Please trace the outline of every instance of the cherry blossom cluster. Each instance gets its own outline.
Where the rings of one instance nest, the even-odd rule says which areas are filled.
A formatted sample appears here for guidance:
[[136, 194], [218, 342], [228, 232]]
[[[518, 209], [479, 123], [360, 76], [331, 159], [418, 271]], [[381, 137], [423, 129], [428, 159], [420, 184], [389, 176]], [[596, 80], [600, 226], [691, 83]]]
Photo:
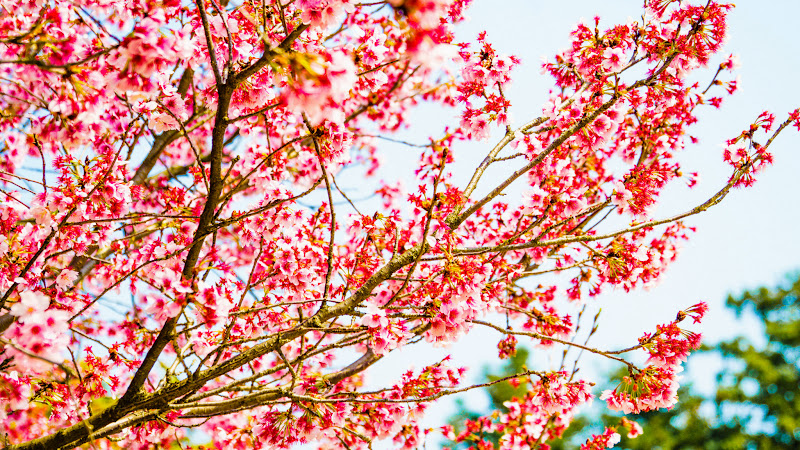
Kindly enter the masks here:
[[[789, 124], [800, 129], [798, 109], [783, 122], [767, 111], [726, 144], [723, 156], [732, 176], [716, 195], [672, 216], [656, 218], [654, 207], [670, 181], [696, 182], [697, 174], [684, 174], [675, 156], [696, 142], [697, 107], [717, 107], [738, 88], [735, 57], [720, 55], [731, 5], [714, 2], [647, 1], [640, 19], [609, 27], [598, 18], [575, 26], [566, 49], [541, 66], [554, 85], [538, 116], [512, 121], [513, 100], [506, 95], [520, 60], [494, 45], [486, 33], [464, 40], [454, 30], [466, 16], [469, 0], [298, 0], [293, 2], [206, 0], [6, 0], [0, 18], [0, 428], [8, 448], [162, 448], [199, 445], [209, 448], [287, 448], [303, 442], [323, 448], [366, 448], [379, 439], [403, 448], [421, 448], [433, 429], [420, 425], [430, 402], [478, 387], [465, 385], [463, 371], [442, 362], [380, 380], [369, 380], [371, 366], [415, 346], [449, 346], [478, 326], [499, 332], [498, 357], [511, 357], [518, 345], [575, 346], [631, 365], [631, 372], [616, 390], [602, 394], [612, 408], [634, 412], [672, 405], [681, 363], [700, 338], [676, 325], [687, 316], [700, 320], [706, 307], [692, 307], [639, 342], [651, 359], [642, 370], [613, 353], [573, 341], [583, 316], [571, 312], [608, 288], [630, 290], [657, 282], [694, 229], [683, 221], [719, 203], [732, 188], [752, 185], [755, 173], [771, 164], [770, 144]], [[470, 422], [450, 438], [490, 449], [485, 433], [499, 434], [501, 448], [545, 447], [549, 439], [562, 435], [578, 408], [593, 397], [590, 380], [578, 380], [562, 366], [512, 377], [530, 389], [499, 412]], [[399, 138], [423, 102], [448, 109], [437, 129], [411, 142]], [[382, 162], [390, 144], [407, 146], [406, 167], [387, 167]], [[454, 171], [474, 159], [474, 171], [466, 183], [455, 182]], [[475, 159], [464, 141], [485, 142], [499, 136]], [[614, 430], [585, 445], [610, 445]], [[522, 185], [521, 195], [508, 195], [511, 184]]]
[[[19, 296], [19, 301], [11, 306], [9, 311], [11, 315], [17, 318], [16, 323], [9, 331], [7, 336], [16, 344], [6, 351], [12, 356], [17, 352], [23, 352], [21, 359], [27, 363], [25, 368], [27, 373], [35, 373], [48, 370], [54, 361], [58, 361], [61, 353], [65, 350], [69, 342], [67, 331], [69, 327], [68, 320], [70, 315], [67, 311], [56, 309], [49, 309], [50, 303], [50, 298], [42, 292], [24, 291]], [[41, 359], [33, 359], [26, 356], [27, 351]]]
[[[509, 122], [508, 109], [511, 103], [504, 96], [503, 89], [508, 87], [511, 79], [510, 72], [519, 63], [519, 59], [513, 56], [498, 55], [496, 51], [488, 41], [486, 34], [482, 34], [478, 36], [479, 51], [471, 52], [466, 44], [462, 45], [460, 55], [464, 63], [461, 73], [462, 81], [458, 87], [459, 96], [458, 100], [464, 104], [464, 108], [460, 125], [467, 133], [465, 137], [470, 139], [483, 140], [487, 139], [492, 126], [504, 126]], [[475, 105], [476, 100], [482, 104]]]
[[622, 416], [618, 425], [605, 427], [604, 432], [598, 435], [592, 435], [586, 442], [581, 445], [581, 450], [600, 450], [608, 448], [613, 448], [616, 444], [620, 442], [621, 437], [620, 432], [625, 431], [628, 438], [635, 438], [639, 436], [643, 433], [642, 427], [637, 423]]
[[608, 448], [613, 448], [616, 444], [620, 442], [621, 437], [619, 433], [617, 433], [616, 429], [612, 427], [606, 427], [601, 435], [593, 435], [591, 438], [581, 445], [580, 450], [600, 450]]
[[661, 408], [670, 408], [678, 401], [677, 392], [679, 385], [679, 373], [683, 370], [682, 365], [691, 350], [699, 349], [701, 334], [679, 328], [677, 324], [687, 317], [692, 317], [698, 324], [707, 310], [706, 303], [701, 303], [679, 312], [675, 321], [665, 325], [660, 325], [654, 334], [647, 333], [639, 339], [640, 346], [650, 354], [646, 368], [640, 369], [631, 367], [631, 371], [614, 390], [605, 390], [600, 398], [606, 401], [610, 409], [622, 411], [627, 414], [644, 412]]
[[[547, 447], [546, 440], [560, 437], [571, 421], [574, 414], [578, 407], [591, 401], [593, 397], [586, 382], [582, 381], [570, 381], [566, 372], [539, 373], [536, 382], [529, 378], [530, 389], [524, 397], [513, 399], [504, 403], [507, 412], [498, 411], [489, 416], [466, 421], [461, 432], [456, 435], [451, 428], [446, 427], [445, 432], [448, 438], [457, 443], [468, 443], [476, 448], [483, 449], [498, 448], [503, 450], [518, 449], [532, 449], [540, 445]], [[492, 434], [499, 434], [499, 447], [494, 447], [488, 438]], [[518, 385], [523, 380], [517, 379], [513, 382]]]

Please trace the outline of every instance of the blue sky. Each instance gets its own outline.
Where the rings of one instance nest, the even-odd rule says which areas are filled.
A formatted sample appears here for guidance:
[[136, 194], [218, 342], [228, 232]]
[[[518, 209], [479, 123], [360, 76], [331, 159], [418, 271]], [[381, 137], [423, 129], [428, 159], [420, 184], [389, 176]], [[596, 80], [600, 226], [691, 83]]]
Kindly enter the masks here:
[[[698, 228], [660, 284], [647, 291], [610, 291], [590, 303], [593, 312], [602, 307], [602, 325], [590, 344], [611, 350], [633, 344], [642, 333], [672, 319], [679, 309], [705, 300], [712, 308], [701, 329], [708, 343], [740, 334], [759, 335], [759, 324], [751, 318], [737, 319], [723, 307], [726, 295], [762, 285], [774, 285], [784, 279], [786, 273], [800, 269], [800, 239], [797, 225], [800, 221], [800, 174], [800, 137], [794, 129], [785, 131], [771, 148], [776, 163], [761, 174], [753, 188], [735, 190], [720, 204], [701, 215], [687, 219], [687, 224]], [[700, 113], [700, 121], [692, 131], [701, 141], [688, 147], [680, 157], [685, 172], [699, 171], [702, 179], [695, 190], [676, 185], [668, 190], [654, 216], [664, 217], [699, 204], [724, 184], [730, 172], [722, 160], [722, 145], [727, 138], [738, 135], [763, 110], [771, 110], [781, 122], [789, 111], [800, 106], [800, 90], [796, 82], [800, 69], [800, 44], [795, 35], [800, 15], [800, 2], [788, 1], [742, 2], [730, 15], [728, 41], [716, 64], [729, 52], [741, 56], [740, 90], [717, 110], [710, 107]], [[512, 115], [517, 125], [539, 114], [552, 82], [539, 72], [541, 57], [550, 57], [569, 43], [569, 30], [582, 18], [601, 17], [601, 27], [641, 16], [641, 1], [626, 0], [610, 2], [589, 1], [549, 2], [516, 0], [494, 1], [475, 1], [468, 14], [472, 19], [457, 30], [460, 41], [474, 38], [482, 29], [500, 52], [517, 55], [524, 61], [516, 71], [508, 96], [512, 101]], [[410, 363], [419, 368], [452, 353], [455, 363], [472, 367], [472, 381], [478, 381], [483, 363], [496, 359], [497, 334], [479, 331], [471, 334], [449, 349], [422, 350], [418, 348], [397, 354], [379, 363], [369, 378], [377, 385], [396, 378]], [[410, 129], [407, 137], [421, 140], [441, 127], [442, 119], [453, 121], [453, 117], [441, 116], [441, 111], [422, 110], [416, 118], [418, 127]], [[697, 360], [691, 379], [702, 390], [710, 390], [719, 361]], [[456, 156], [464, 168], [472, 168], [482, 160], [491, 141], [458, 149]], [[598, 376], [614, 366], [586, 357], [582, 359], [582, 374], [587, 377]], [[430, 408], [426, 423], [440, 425], [453, 410], [452, 401]], [[466, 403], [479, 407], [486, 404], [483, 394], [473, 394], [465, 397]]]

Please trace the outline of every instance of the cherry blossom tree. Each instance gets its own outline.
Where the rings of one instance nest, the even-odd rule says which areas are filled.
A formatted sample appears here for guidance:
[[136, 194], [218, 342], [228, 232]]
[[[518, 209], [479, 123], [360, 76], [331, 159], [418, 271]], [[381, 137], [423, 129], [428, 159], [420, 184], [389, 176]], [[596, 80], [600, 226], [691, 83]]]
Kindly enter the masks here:
[[[739, 133], [735, 127], [721, 157], [730, 164], [730, 179], [711, 197], [667, 218], [651, 214], [662, 190], [672, 181], [694, 182], [696, 174], [683, 174], [674, 154], [686, 147], [697, 107], [715, 107], [736, 90], [735, 58], [718, 54], [725, 38], [728, 4], [647, 0], [637, 19], [624, 24], [580, 23], [570, 32], [571, 46], [541, 66], [554, 85], [540, 116], [513, 125], [506, 90], [519, 59], [496, 50], [484, 33], [473, 42], [456, 41], [453, 27], [463, 19], [469, 0], [297, 0], [284, 2], [269, 0], [3, 0], [0, 15], [0, 328], [0, 441], [7, 449], [106, 448], [166, 448], [187, 442], [225, 449], [284, 448], [307, 441], [320, 448], [366, 448], [381, 439], [401, 448], [417, 448], [433, 430], [485, 449], [479, 430], [498, 432], [500, 448], [542, 448], [568, 426], [574, 411], [597, 395], [613, 409], [636, 413], [675, 404], [681, 361], [699, 345], [700, 335], [682, 327], [703, 317], [706, 305], [676, 305], [677, 317], [623, 349], [596, 349], [574, 339], [578, 318], [562, 305], [585, 303], [608, 287], [631, 289], [658, 281], [692, 228], [682, 220], [719, 204], [733, 188], [751, 186], [757, 173], [771, 163], [770, 144], [788, 126], [800, 127], [798, 110], [779, 120], [763, 111]], [[449, 345], [477, 326], [498, 331], [498, 357], [512, 354], [518, 341], [590, 351], [626, 365], [630, 375], [613, 391], [598, 393], [566, 367], [514, 374], [513, 382], [528, 385], [527, 395], [508, 404], [508, 411], [472, 421], [461, 435], [420, 425], [426, 406], [442, 397], [482, 387], [462, 384], [463, 370], [444, 360], [367, 389], [363, 379], [371, 364], [407, 346]], [[459, 120], [446, 120], [422, 143], [406, 142], [416, 178], [403, 180], [381, 164], [382, 146], [411, 124], [415, 108], [424, 103], [447, 109]], [[454, 182], [453, 167], [466, 140], [482, 142], [486, 153], [465, 186]], [[618, 429], [639, 430], [628, 420], [585, 443], [585, 448], [604, 448], [619, 440]], [[365, 179], [357, 193], [340, 188], [345, 169]], [[649, 357], [644, 366], [628, 360], [638, 350]], [[485, 174], [497, 164], [505, 171], [501, 178]]]

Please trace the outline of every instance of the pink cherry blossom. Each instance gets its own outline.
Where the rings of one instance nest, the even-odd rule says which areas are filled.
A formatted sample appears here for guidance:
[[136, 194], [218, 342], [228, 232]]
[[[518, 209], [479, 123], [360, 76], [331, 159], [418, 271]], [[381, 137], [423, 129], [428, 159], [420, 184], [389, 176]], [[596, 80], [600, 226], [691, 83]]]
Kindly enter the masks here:
[[389, 321], [384, 310], [380, 309], [378, 306], [371, 304], [367, 304], [365, 313], [364, 314], [360, 321], [361, 324], [369, 327], [380, 328], [385, 328], [389, 325]]
[[72, 287], [79, 274], [76, 271], [68, 269], [63, 269], [56, 279], [56, 283], [59, 289], [62, 290]]
[[23, 318], [28, 318], [38, 313], [44, 312], [49, 306], [50, 302], [50, 298], [40, 292], [24, 291], [19, 294], [19, 301], [10, 307], [10, 314]]
[[623, 49], [619, 47], [610, 47], [604, 50], [603, 55], [604, 60], [602, 66], [606, 71], [613, 72], [617, 72], [626, 66], [625, 53]]
[[[701, 334], [687, 328], [708, 312], [705, 303], [695, 304], [616, 351], [574, 341], [587, 316], [574, 313], [606, 290], [627, 291], [658, 282], [693, 232], [692, 217], [719, 202], [719, 197], [702, 199], [671, 215], [656, 216], [656, 205], [672, 183], [684, 179], [681, 154], [691, 150], [705, 108], [719, 108], [738, 88], [735, 59], [720, 54], [732, 5], [713, 2], [650, 2], [627, 23], [582, 22], [564, 33], [565, 47], [540, 66], [551, 85], [541, 111], [522, 111], [511, 93], [523, 61], [485, 32], [465, 39], [459, 25], [467, 16], [470, 0], [393, 0], [380, 4], [342, 0], [238, 2], [161, 0], [10, 2], [0, 20], [0, 99], [4, 112], [0, 133], [0, 352], [0, 421], [4, 442], [16, 448], [170, 448], [183, 445], [233, 449], [310, 447], [362, 449], [390, 445], [409, 450], [432, 444], [424, 415], [435, 401], [476, 388], [448, 358], [407, 371], [423, 346], [446, 348], [478, 328], [497, 334], [485, 344], [506, 359], [521, 345], [583, 349], [627, 367], [627, 375], [601, 396], [609, 408], [634, 413], [675, 405], [683, 362], [699, 346]], [[525, 370], [504, 381], [527, 389], [503, 408], [445, 431], [455, 442], [489, 448], [479, 433], [495, 433], [499, 449], [517, 449], [558, 439], [592, 397], [599, 380], [582, 380], [567, 368]], [[800, 127], [800, 109], [783, 119], [763, 111], [723, 144], [729, 176], [714, 192], [750, 186], [773, 159], [769, 146], [782, 131]], [[585, 442], [585, 448], [605, 448], [642, 430], [624, 420]], [[434, 108], [435, 120], [419, 128], [422, 108]], [[368, 378], [376, 363], [388, 368], [386, 375]], [[646, 355], [641, 368], [631, 353]]]

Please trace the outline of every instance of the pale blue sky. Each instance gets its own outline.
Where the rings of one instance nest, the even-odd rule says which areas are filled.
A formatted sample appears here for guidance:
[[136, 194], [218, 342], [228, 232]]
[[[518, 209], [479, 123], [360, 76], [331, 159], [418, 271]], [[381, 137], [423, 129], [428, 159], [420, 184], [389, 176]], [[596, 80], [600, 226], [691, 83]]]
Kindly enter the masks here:
[[[761, 174], [754, 188], [734, 190], [724, 202], [700, 216], [691, 217], [686, 223], [698, 228], [660, 284], [650, 290], [625, 294], [623, 290], [608, 292], [592, 303], [603, 308], [602, 324], [591, 344], [604, 348], [620, 348], [635, 343], [640, 334], [672, 319], [679, 309], [704, 300], [712, 307], [701, 329], [708, 343], [742, 333], [758, 335], [758, 323], [753, 320], [738, 321], [723, 307], [726, 294], [782, 281], [786, 273], [800, 268], [800, 239], [797, 225], [800, 221], [800, 137], [794, 129], [785, 131], [772, 147], [776, 164]], [[721, 56], [733, 53], [741, 56], [741, 90], [725, 101], [721, 110], [705, 109], [692, 133], [701, 140], [681, 154], [685, 172], [700, 171], [701, 183], [691, 191], [679, 185], [669, 189], [655, 216], [668, 216], [702, 202], [723, 185], [730, 173], [722, 160], [722, 142], [743, 130], [762, 110], [771, 110], [781, 121], [791, 109], [800, 106], [800, 88], [796, 85], [800, 69], [800, 45], [796, 37], [800, 14], [800, 2], [799, 1], [741, 2], [730, 15], [729, 39]], [[570, 28], [581, 18], [601, 17], [601, 27], [641, 15], [641, 1], [626, 0], [610, 2], [584, 0], [553, 2], [515, 0], [495, 1], [476, 0], [468, 14], [472, 19], [458, 29], [458, 36], [465, 41], [485, 29], [490, 40], [500, 52], [518, 55], [524, 62], [515, 72], [513, 87], [506, 92], [513, 103], [512, 113], [517, 125], [539, 114], [552, 82], [539, 72], [541, 56], [549, 57], [568, 44]], [[383, 384], [396, 377], [411, 364], [420, 367], [438, 360], [445, 354], [452, 354], [456, 364], [471, 366], [471, 381], [478, 381], [481, 365], [496, 358], [497, 334], [476, 331], [448, 350], [410, 349], [379, 362], [370, 377], [372, 384]], [[442, 111], [421, 111], [416, 118], [418, 125], [406, 136], [421, 139], [441, 128]], [[459, 175], [465, 178], [484, 157], [488, 142], [457, 149], [456, 157], [469, 171]], [[453, 410], [452, 401], [430, 408], [426, 423], [440, 425]], [[609, 365], [584, 357], [582, 375], [603, 373]], [[714, 361], [696, 362], [697, 372], [711, 373], [717, 370]], [[486, 403], [483, 394], [467, 395], [466, 402], [477, 407]], [[701, 389], [709, 389], [713, 380], [709, 376], [692, 378]]]

